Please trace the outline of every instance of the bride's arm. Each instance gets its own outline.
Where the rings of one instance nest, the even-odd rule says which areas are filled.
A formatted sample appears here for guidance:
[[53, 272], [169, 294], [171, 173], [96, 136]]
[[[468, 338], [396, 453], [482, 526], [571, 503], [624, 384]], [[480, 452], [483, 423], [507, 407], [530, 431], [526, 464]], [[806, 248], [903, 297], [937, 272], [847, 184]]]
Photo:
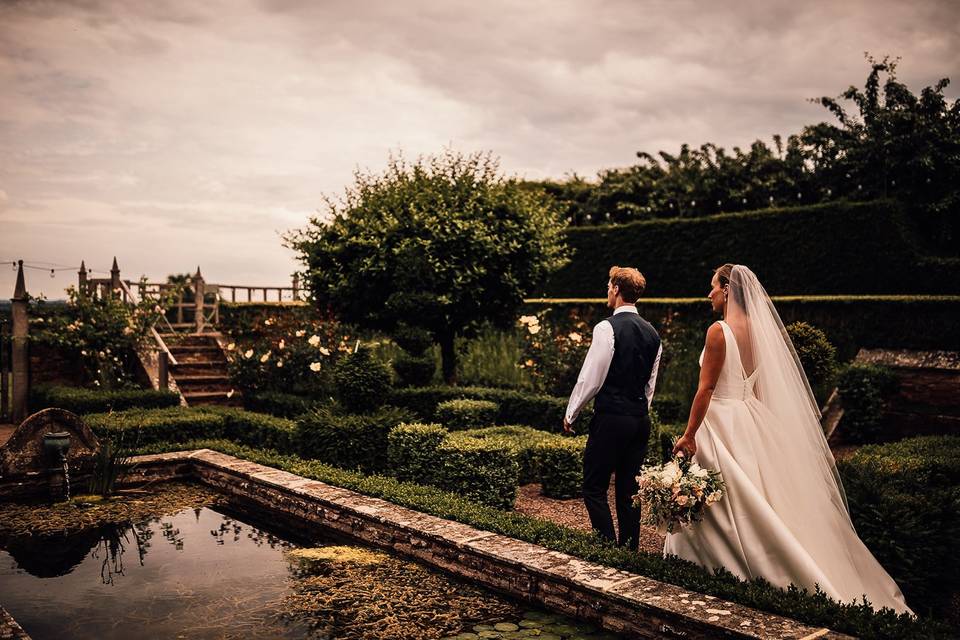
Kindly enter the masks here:
[[714, 323], [707, 331], [706, 341], [703, 360], [700, 373], [698, 389], [692, 403], [686, 429], [683, 435], [677, 442], [674, 448], [674, 453], [684, 450], [690, 457], [696, 453], [695, 435], [705, 416], [723, 365], [725, 356], [725, 339], [722, 326], [718, 323]]

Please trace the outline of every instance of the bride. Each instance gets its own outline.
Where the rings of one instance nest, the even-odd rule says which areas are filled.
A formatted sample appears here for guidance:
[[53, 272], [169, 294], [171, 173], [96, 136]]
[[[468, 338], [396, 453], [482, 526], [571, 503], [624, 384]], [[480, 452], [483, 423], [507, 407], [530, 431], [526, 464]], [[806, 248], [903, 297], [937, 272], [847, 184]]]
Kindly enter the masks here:
[[709, 328], [701, 361], [700, 383], [691, 408], [686, 430], [673, 451], [695, 456], [702, 467], [719, 470], [726, 485], [726, 497], [706, 511], [702, 521], [667, 536], [663, 555], [675, 555], [711, 569], [722, 567], [744, 579], [762, 578], [784, 589], [792, 583], [813, 592], [816, 584], [830, 597], [843, 603], [866, 598], [876, 610], [887, 606], [900, 613], [911, 613], [898, 586], [866, 548], [853, 527], [836, 466], [820, 427], [819, 411], [795, 352], [773, 305], [754, 273], [744, 266], [727, 264], [715, 271], [709, 296], [714, 310], [724, 317]]

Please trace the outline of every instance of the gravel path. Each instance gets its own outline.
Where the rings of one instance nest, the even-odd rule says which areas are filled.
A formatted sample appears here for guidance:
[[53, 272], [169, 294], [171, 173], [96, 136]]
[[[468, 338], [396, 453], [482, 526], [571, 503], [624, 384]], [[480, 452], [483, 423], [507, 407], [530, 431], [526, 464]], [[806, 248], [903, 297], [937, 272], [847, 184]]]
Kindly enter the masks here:
[[[549, 520], [561, 525], [585, 531], [591, 530], [587, 512], [583, 500], [579, 498], [560, 500], [542, 496], [540, 484], [528, 484], [520, 487], [514, 509], [520, 513]], [[654, 528], [641, 525], [640, 547], [642, 551], [658, 554], [663, 552], [664, 537], [659, 535]], [[611, 483], [608, 493], [608, 503], [614, 505], [614, 487]], [[616, 511], [611, 509], [614, 521], [616, 524]]]

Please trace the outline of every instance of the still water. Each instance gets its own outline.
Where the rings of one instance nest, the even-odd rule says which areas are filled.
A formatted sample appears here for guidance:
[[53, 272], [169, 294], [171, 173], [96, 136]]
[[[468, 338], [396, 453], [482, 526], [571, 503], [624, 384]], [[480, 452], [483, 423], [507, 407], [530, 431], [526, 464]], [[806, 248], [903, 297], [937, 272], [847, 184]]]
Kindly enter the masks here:
[[175, 515], [153, 518], [133, 525], [96, 527], [68, 537], [23, 537], [8, 539], [0, 550], [0, 602], [34, 640], [192, 638], [204, 639], [319, 638], [485, 638], [598, 639], [615, 637], [582, 623], [523, 605], [416, 564], [377, 551], [338, 546], [333, 541], [313, 540], [302, 546], [214, 508], [186, 508]]

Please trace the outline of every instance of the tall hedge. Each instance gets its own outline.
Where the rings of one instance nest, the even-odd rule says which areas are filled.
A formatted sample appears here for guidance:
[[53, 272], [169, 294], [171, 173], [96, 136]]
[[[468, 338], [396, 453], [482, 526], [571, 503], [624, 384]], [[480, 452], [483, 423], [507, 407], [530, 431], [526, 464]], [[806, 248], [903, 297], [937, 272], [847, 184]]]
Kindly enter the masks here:
[[960, 260], [928, 257], [913, 238], [906, 216], [894, 201], [875, 201], [866, 203], [835, 202], [819, 205], [725, 214], [693, 219], [650, 220], [615, 226], [570, 228], [565, 232], [568, 245], [575, 251], [571, 262], [550, 277], [541, 290], [545, 297], [593, 297], [603, 295], [610, 265], [635, 266], [647, 276], [649, 296], [706, 296], [712, 269], [726, 262], [749, 264], [772, 295], [868, 293], [960, 293]]

